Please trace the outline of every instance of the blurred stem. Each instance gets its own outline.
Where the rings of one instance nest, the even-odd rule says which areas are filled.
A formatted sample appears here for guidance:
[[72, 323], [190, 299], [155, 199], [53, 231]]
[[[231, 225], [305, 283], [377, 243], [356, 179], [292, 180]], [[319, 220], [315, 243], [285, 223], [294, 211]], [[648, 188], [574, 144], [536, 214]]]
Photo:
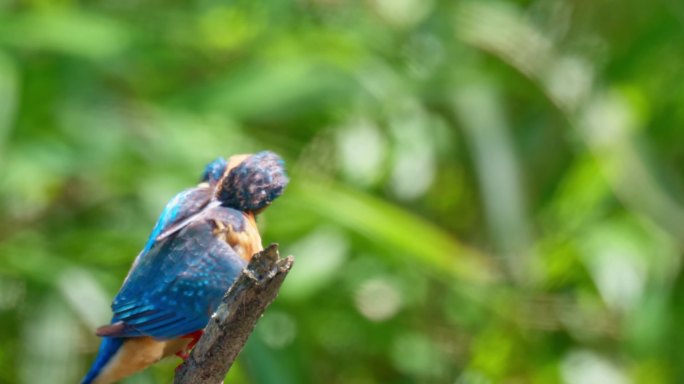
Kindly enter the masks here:
[[508, 271], [517, 283], [529, 282], [532, 253], [531, 238], [526, 210], [527, 205], [523, 198], [518, 161], [495, 87], [482, 85], [477, 87], [471, 86], [460, 87], [454, 97], [454, 106], [459, 117], [477, 169], [481, 191], [484, 197], [485, 209], [490, 229], [499, 252], [503, 255], [508, 267]]
[[470, 283], [490, 284], [501, 279], [499, 268], [494, 260], [478, 251], [463, 244], [433, 224], [370, 195], [347, 188], [331, 181], [316, 180], [307, 176], [306, 183], [293, 184], [290, 188], [289, 193], [298, 195], [302, 202], [306, 202], [304, 207], [320, 215], [324, 215], [370, 239], [385, 244], [391, 244], [402, 252], [396, 256], [412, 256], [439, 272], [458, 278]]

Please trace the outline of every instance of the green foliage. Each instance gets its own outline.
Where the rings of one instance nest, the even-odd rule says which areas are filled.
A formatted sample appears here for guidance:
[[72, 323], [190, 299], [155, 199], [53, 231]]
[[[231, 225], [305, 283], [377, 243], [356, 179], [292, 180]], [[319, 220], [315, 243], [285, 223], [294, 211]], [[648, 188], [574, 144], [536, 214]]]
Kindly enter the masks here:
[[[277, 242], [298, 260], [278, 299], [264, 317], [227, 380], [231, 383], [662, 383], [683, 381], [684, 282], [680, 276], [684, 214], [682, 187], [682, 74], [684, 8], [673, 0], [657, 7], [645, 2], [488, 1], [438, 0], [168, 1], [164, 2], [0, 0], [0, 383], [77, 382], [93, 358], [99, 343], [92, 330], [110, 320], [109, 304], [167, 199], [196, 182], [205, 163], [219, 156], [270, 149], [286, 158], [292, 182], [285, 194], [259, 219], [265, 242]], [[167, 361], [125, 381], [131, 383], [170, 382], [176, 361]]]

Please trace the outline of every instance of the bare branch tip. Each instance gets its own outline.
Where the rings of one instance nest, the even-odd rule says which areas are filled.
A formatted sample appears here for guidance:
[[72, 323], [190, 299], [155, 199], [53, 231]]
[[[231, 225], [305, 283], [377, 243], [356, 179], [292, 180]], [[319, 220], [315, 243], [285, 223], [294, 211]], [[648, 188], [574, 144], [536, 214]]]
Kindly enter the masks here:
[[251, 261], [228, 291], [217, 311], [205, 329], [205, 333], [191, 352], [189, 359], [178, 368], [174, 383], [179, 384], [216, 384], [220, 383], [247, 340], [258, 320], [277, 295], [281, 285], [294, 263], [294, 256], [280, 258], [277, 244], [271, 244], [262, 251], [254, 255]]

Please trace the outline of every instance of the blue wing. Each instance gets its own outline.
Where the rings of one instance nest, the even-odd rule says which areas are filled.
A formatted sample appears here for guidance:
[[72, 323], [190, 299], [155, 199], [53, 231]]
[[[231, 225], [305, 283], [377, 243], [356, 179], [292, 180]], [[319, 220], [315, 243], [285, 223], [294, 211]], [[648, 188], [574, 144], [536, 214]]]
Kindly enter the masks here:
[[207, 185], [200, 185], [200, 186], [182, 191], [173, 197], [166, 205], [153, 229], [141, 254], [148, 252], [152, 247], [159, 236], [163, 232], [173, 225], [176, 225], [195, 215], [208, 205], [211, 200], [214, 189]]
[[226, 227], [241, 231], [245, 229], [245, 221], [241, 212], [226, 207], [216, 206], [205, 210], [176, 234], [153, 244], [148, 252], [134, 267], [112, 304], [113, 316], [112, 324], [98, 334], [105, 336], [124, 337], [150, 336], [160, 339], [172, 339], [203, 328], [218, 305], [223, 295], [246, 264], [224, 240], [215, 236], [216, 222], [220, 222]]

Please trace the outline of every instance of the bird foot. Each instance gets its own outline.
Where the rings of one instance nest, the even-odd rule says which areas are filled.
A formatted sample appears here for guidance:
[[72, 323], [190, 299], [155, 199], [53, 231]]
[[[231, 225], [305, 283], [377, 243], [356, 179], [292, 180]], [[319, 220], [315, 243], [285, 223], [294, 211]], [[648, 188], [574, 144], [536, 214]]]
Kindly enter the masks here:
[[190, 350], [196, 345], [203, 334], [203, 330], [199, 330], [186, 335], [182, 337], [185, 338], [190, 338], [191, 340], [186, 347], [186, 350]]
[[[203, 330], [199, 330], [194, 332], [193, 332], [183, 336], [180, 338], [186, 339], [190, 339], [187, 345], [182, 349], [175, 353], [175, 355], [181, 358], [185, 362], [189, 358], [191, 349], [196, 345], [203, 334]], [[181, 366], [180, 366], [175, 369], [177, 369]]]

